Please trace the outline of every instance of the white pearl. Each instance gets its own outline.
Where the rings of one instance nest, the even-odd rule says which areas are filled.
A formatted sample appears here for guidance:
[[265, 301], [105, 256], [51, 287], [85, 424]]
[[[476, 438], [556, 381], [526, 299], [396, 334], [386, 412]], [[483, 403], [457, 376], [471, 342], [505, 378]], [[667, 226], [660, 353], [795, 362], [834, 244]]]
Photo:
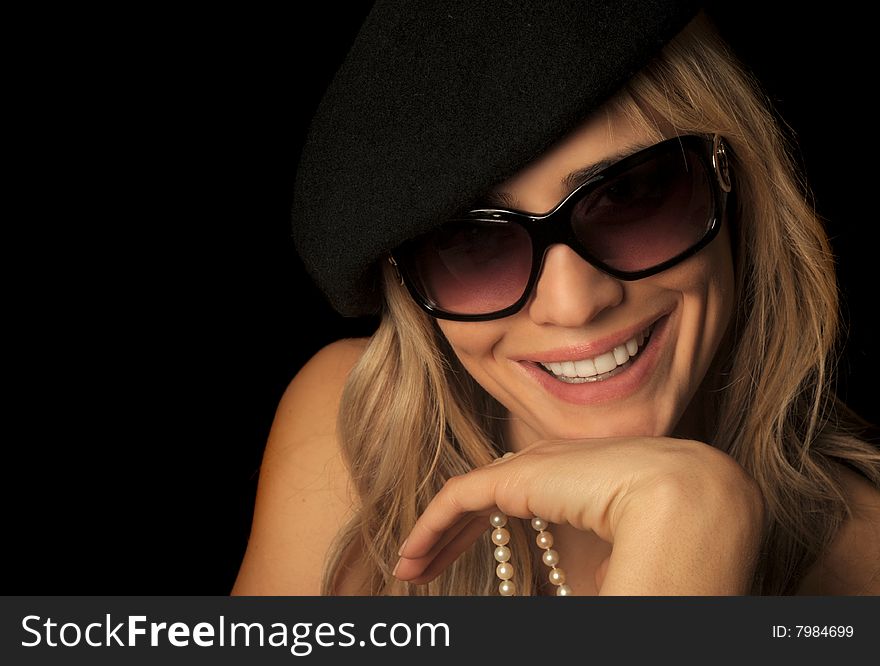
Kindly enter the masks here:
[[499, 585], [499, 593], [503, 596], [514, 596], [516, 589], [516, 587], [513, 581], [507, 580], [503, 580]]
[[531, 524], [532, 528], [536, 531], [542, 531], [546, 529], [548, 525], [546, 521], [540, 518], [536, 517], [531, 520]]
[[566, 575], [563, 569], [556, 567], [549, 572], [549, 579], [552, 584], [557, 585], [563, 585], [566, 581]]
[[510, 451], [507, 452], [503, 454], [502, 459], [506, 459], [516, 454], [515, 453]]
[[508, 580], [512, 578], [514, 574], [514, 570], [512, 565], [508, 562], [502, 562], [497, 565], [496, 570], [496, 574], [498, 578], [504, 580]]
[[543, 549], [547, 549], [552, 547], [554, 543], [554, 539], [552, 534], [550, 532], [541, 530], [536, 537], [536, 542], [539, 547]]
[[543, 553], [542, 557], [544, 564], [550, 567], [554, 567], [558, 564], [559, 560], [559, 556], [558, 552], [552, 549], [548, 549]]
[[574, 594], [570, 586], [566, 584], [562, 584], [557, 587], [556, 596], [570, 596]]
[[506, 562], [510, 559], [511, 555], [510, 549], [506, 546], [499, 546], [495, 549], [494, 554], [495, 560], [499, 562]]
[[497, 546], [503, 546], [507, 544], [510, 539], [510, 535], [509, 531], [503, 528], [496, 528], [492, 533], [492, 539], [493, 543]]
[[497, 528], [504, 527], [508, 521], [508, 517], [504, 513], [500, 511], [496, 511], [491, 514], [489, 519], [492, 526]]

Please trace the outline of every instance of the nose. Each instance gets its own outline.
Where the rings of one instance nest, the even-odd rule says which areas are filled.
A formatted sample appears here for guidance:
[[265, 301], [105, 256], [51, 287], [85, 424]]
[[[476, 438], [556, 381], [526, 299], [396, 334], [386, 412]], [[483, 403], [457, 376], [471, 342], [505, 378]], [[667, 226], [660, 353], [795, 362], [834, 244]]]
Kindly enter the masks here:
[[533, 295], [527, 307], [529, 315], [535, 323], [571, 327], [580, 327], [591, 321], [604, 310], [620, 304], [623, 298], [623, 286], [620, 281], [602, 272], [584, 260], [566, 245], [559, 244], [550, 247], [545, 256], [543, 266]]

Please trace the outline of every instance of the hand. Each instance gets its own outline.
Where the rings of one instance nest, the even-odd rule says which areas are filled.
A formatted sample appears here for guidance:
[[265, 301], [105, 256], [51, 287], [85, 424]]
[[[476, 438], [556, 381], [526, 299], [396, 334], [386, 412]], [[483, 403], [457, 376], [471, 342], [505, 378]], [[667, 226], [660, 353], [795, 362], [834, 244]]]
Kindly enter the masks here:
[[604, 595], [711, 595], [748, 594], [763, 533], [764, 502], [756, 483], [730, 456], [702, 442], [662, 437], [619, 437], [538, 442], [514, 455], [449, 480], [424, 511], [403, 544], [395, 574], [400, 579], [422, 584], [435, 578], [488, 528], [487, 516], [497, 508], [512, 517], [529, 518], [537, 515], [551, 523], [568, 524], [580, 530], [590, 530], [613, 547], [599, 592]]

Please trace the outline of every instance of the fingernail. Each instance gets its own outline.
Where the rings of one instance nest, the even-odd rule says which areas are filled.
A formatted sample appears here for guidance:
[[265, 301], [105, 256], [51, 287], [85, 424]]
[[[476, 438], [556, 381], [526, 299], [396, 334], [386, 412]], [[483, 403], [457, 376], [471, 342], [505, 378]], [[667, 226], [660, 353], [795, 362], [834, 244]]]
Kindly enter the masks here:
[[401, 556], [404, 549], [405, 548], [408, 541], [408, 538], [404, 540], [398, 551], [398, 555]]
[[392, 571], [392, 575], [395, 576], [398, 569], [403, 558], [399, 558]]

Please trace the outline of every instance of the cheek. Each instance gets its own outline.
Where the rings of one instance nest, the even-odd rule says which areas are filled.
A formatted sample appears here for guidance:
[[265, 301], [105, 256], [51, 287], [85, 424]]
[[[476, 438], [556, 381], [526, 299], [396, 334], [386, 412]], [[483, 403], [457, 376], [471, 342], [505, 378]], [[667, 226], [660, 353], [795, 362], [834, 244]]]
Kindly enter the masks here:
[[707, 324], [716, 321], [723, 321], [725, 325], [732, 312], [735, 295], [735, 283], [732, 257], [729, 238], [726, 227], [722, 227], [718, 237], [704, 249], [691, 258], [669, 271], [658, 275], [657, 285], [668, 290], [679, 292], [686, 305], [692, 309], [704, 311]]
[[735, 282], [732, 258], [728, 236], [723, 229], [715, 241], [689, 261], [684, 262], [677, 271], [670, 273], [669, 287], [679, 291], [682, 304], [679, 353], [696, 375], [695, 379], [701, 379], [715, 355], [719, 345], [731, 320], [735, 305]]
[[503, 320], [484, 322], [457, 322], [445, 320], [438, 320], [438, 326], [451, 347], [466, 369], [475, 376], [479, 375], [480, 365], [492, 361], [494, 348], [504, 335], [505, 327], [501, 324]]
[[729, 234], [725, 225], [716, 241], [709, 246], [707, 256], [706, 298], [708, 319], [715, 321], [720, 331], [719, 335], [723, 335], [734, 311], [736, 294], [734, 269]]
[[688, 394], [703, 377], [715, 355], [731, 320], [735, 306], [735, 281], [730, 242], [725, 226], [717, 237], [705, 248], [692, 257], [670, 270], [647, 279], [652, 281], [651, 287], [667, 293], [675, 293], [679, 302], [678, 313], [678, 337], [675, 348], [674, 375], [680, 383], [679, 391]]

